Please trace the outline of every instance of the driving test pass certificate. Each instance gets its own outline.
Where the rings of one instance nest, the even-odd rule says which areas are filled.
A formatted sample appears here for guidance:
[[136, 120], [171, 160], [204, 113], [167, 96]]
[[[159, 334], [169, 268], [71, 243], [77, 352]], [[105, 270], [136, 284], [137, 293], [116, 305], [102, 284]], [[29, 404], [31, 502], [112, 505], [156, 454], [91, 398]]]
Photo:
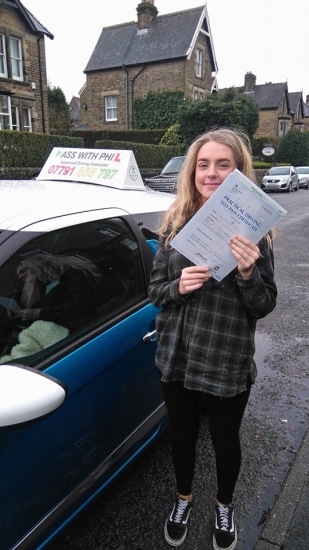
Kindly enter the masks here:
[[236, 235], [242, 235], [257, 244], [270, 229], [288, 212], [237, 169], [227, 176], [227, 177], [213, 194], [171, 242], [171, 246], [185, 256], [196, 265], [208, 267], [212, 275], [216, 280], [220, 281], [237, 266], [237, 261], [230, 251], [229, 242], [230, 238]]

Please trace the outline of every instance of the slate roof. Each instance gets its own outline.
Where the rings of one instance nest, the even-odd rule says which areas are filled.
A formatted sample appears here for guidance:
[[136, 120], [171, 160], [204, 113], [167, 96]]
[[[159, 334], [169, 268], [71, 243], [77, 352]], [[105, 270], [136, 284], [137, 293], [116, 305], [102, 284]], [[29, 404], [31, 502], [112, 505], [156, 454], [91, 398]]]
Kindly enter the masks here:
[[[200, 24], [203, 24], [203, 29], [209, 32], [205, 6], [160, 16], [153, 20], [148, 30], [138, 31], [137, 22], [130, 22], [120, 25], [103, 28], [102, 32], [88, 63], [84, 71], [85, 73], [93, 71], [143, 64], [182, 58], [186, 57], [189, 53], [193, 43], [196, 31]], [[212, 72], [217, 70], [216, 63], [210, 39], [208, 39], [211, 58]]]
[[45, 35], [52, 39], [54, 38], [54, 35], [36, 19], [34, 15], [24, 6], [20, 0], [15, 0], [15, 4], [20, 10], [30, 28], [35, 32], [37, 32]]
[[[260, 85], [255, 85], [253, 88], [253, 98], [258, 104], [260, 109], [275, 109], [279, 106], [283, 96], [287, 91], [287, 83], [285, 82], [283, 83], [268, 83]], [[288, 108], [289, 110], [289, 103]]]
[[304, 118], [308, 118], [309, 116], [309, 105], [307, 103], [303, 103], [304, 114]]
[[298, 106], [300, 106], [301, 110], [301, 116], [302, 118], [304, 114], [303, 109], [303, 105], [302, 92], [292, 92], [288, 94], [289, 98], [290, 110], [295, 114], [297, 111]]

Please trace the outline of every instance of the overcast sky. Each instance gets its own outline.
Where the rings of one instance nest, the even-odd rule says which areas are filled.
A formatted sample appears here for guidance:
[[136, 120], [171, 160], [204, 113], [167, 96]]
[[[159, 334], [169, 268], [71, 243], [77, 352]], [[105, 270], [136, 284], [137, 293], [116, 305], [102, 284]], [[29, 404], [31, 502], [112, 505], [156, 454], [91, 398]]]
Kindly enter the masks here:
[[[268, 82], [278, 83], [288, 81], [289, 92], [303, 91], [304, 101], [309, 93], [309, 0], [295, 0], [287, 2], [280, 0], [207, 0], [207, 7], [218, 67], [218, 80], [219, 88], [243, 85], [245, 72], [250, 71], [257, 76], [256, 84]], [[73, 95], [79, 95], [79, 91], [86, 79], [83, 72], [93, 51], [103, 27], [137, 20], [136, 9], [140, 0], [43, 0], [21, 0], [33, 14], [54, 36], [54, 40], [46, 39], [47, 76], [49, 85], [62, 88], [69, 103]], [[154, 0], [160, 15], [205, 5], [205, 0]]]

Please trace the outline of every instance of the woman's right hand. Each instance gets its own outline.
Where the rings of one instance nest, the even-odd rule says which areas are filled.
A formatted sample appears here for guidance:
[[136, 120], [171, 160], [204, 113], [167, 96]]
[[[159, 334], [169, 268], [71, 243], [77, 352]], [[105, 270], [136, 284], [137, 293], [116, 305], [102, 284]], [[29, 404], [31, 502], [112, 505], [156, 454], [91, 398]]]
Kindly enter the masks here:
[[202, 287], [204, 283], [208, 281], [212, 276], [209, 271], [209, 267], [197, 266], [192, 266], [183, 269], [180, 280], [179, 279], [178, 290], [179, 294], [187, 294], [192, 292]]

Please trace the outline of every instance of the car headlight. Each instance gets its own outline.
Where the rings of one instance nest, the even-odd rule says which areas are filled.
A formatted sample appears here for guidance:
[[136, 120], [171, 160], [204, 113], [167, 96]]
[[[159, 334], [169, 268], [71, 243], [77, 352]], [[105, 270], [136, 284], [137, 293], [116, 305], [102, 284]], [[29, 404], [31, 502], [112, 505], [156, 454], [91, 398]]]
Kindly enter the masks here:
[[281, 179], [281, 183], [286, 183], [289, 179], [289, 177], [285, 177]]
[[307, 182], [307, 178], [305, 177], [303, 177], [299, 179], [299, 182], [302, 183], [306, 183]]

